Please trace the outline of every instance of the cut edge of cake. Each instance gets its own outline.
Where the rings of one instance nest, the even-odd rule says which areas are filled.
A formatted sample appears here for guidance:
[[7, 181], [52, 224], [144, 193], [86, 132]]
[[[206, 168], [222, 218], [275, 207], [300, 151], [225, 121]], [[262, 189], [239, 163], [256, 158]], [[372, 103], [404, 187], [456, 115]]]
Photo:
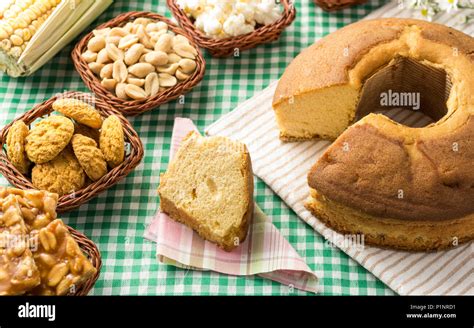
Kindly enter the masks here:
[[183, 140], [181, 146], [170, 163], [167, 171], [160, 176], [160, 185], [158, 189], [161, 211], [167, 214], [174, 220], [182, 223], [194, 230], [203, 238], [218, 245], [222, 249], [230, 251], [239, 246], [246, 238], [253, 213], [253, 176], [250, 156], [245, 144], [221, 136], [205, 137], [196, 132], [190, 132]]

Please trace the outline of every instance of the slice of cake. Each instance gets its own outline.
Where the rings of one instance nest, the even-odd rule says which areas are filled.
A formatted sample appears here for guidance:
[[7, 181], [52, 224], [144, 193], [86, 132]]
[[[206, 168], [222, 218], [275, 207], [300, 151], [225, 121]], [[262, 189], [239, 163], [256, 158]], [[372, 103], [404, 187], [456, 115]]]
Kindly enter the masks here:
[[250, 157], [245, 144], [222, 137], [202, 137], [197, 132], [192, 132], [184, 138], [180, 148], [169, 165], [168, 169], [161, 177], [158, 191], [161, 203], [161, 210], [175, 220], [185, 224], [197, 232], [205, 239], [214, 243], [229, 252], [245, 240], [253, 211], [253, 176]]

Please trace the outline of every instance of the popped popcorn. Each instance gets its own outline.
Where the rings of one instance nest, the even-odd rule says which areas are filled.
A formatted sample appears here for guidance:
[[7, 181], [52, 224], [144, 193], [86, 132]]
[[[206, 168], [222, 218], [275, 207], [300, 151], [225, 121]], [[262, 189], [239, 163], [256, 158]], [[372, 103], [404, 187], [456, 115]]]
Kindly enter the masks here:
[[236, 36], [246, 34], [252, 32], [260, 25], [267, 25], [272, 23], [282, 17], [282, 8], [273, 0], [177, 0], [178, 6], [189, 16], [195, 18], [195, 27], [207, 35], [214, 38], [223, 38]]

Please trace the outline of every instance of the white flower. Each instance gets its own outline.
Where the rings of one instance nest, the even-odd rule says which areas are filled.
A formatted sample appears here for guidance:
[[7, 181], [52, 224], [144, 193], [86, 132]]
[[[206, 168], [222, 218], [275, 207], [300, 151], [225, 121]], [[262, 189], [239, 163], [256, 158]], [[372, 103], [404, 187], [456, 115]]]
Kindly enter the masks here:
[[439, 3], [439, 7], [440, 9], [449, 13], [452, 10], [457, 10], [459, 1], [457, 0], [439, 0], [438, 3]]
[[416, 15], [417, 17], [429, 20], [432, 20], [433, 16], [443, 12], [449, 13], [453, 11], [457, 11], [456, 16], [457, 25], [465, 24], [470, 21], [474, 18], [474, 0], [398, 0], [412, 8], [419, 10]]
[[434, 9], [431, 7], [427, 7], [421, 8], [420, 12], [421, 18], [425, 19], [431, 22], [435, 13]]

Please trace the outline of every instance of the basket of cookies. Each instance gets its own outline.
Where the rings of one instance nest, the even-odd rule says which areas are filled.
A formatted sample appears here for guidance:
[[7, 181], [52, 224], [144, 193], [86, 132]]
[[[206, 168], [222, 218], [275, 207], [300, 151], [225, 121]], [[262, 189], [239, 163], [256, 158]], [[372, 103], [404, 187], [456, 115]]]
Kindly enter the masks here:
[[163, 16], [148, 12], [129, 12], [120, 15], [108, 22], [98, 27], [92, 32], [85, 36], [75, 47], [72, 52], [72, 58], [76, 69], [87, 86], [100, 98], [105, 100], [124, 115], [129, 116], [137, 115], [155, 108], [162, 104], [175, 99], [189, 91], [202, 80], [205, 70], [205, 61], [198, 47], [187, 35], [182, 29]]
[[21, 189], [32, 189], [45, 190], [59, 195], [57, 211], [62, 212], [75, 208], [112, 186], [131, 172], [140, 162], [144, 154], [142, 143], [130, 123], [119, 113], [104, 101], [89, 94], [77, 92], [67, 92], [58, 95], [38, 105], [3, 128], [0, 132], [0, 140], [2, 148], [0, 155], [0, 173], [13, 185]]
[[237, 56], [241, 51], [256, 47], [257, 45], [277, 40], [284, 29], [292, 23], [296, 15], [295, 5], [289, 0], [258, 0], [244, 1], [236, 0], [219, 2], [206, 0], [198, 2], [190, 0], [167, 0], [168, 7], [181, 26], [195, 41], [201, 47], [207, 49], [212, 56], [217, 57]]
[[56, 210], [58, 195], [44, 191], [0, 187], [0, 204], [1, 208], [0, 221], [0, 295], [73, 295], [78, 296], [87, 295], [98, 278], [102, 263], [100, 253], [95, 244], [81, 233], [66, 225], [57, 217]]

